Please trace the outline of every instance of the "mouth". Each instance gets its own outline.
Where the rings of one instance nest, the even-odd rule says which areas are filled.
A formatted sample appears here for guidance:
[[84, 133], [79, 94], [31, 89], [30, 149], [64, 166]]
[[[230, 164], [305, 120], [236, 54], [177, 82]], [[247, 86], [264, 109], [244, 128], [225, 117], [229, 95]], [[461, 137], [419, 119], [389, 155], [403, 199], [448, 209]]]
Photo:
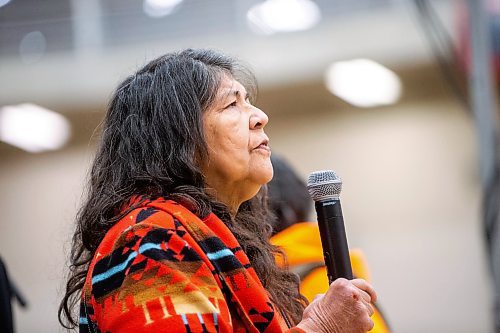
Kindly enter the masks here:
[[269, 139], [265, 138], [267, 139], [262, 140], [262, 142], [257, 146], [253, 149], [261, 150], [264, 150], [270, 152], [271, 150], [269, 146]]

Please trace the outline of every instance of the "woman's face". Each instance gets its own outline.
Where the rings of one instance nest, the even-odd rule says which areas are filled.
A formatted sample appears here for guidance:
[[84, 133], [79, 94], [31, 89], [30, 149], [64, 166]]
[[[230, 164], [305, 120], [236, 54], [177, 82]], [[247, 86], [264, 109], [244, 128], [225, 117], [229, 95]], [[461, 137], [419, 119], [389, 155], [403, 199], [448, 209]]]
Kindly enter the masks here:
[[251, 105], [245, 87], [230, 76], [224, 76], [215, 100], [203, 116], [203, 123], [208, 149], [208, 160], [203, 163], [202, 168], [208, 187], [215, 191], [216, 198], [225, 203], [236, 210], [242, 202], [250, 199], [257, 193], [262, 185], [270, 181], [273, 175], [273, 168], [270, 160], [271, 152], [268, 138], [264, 132], [264, 128], [268, 122], [268, 117], [263, 111]]

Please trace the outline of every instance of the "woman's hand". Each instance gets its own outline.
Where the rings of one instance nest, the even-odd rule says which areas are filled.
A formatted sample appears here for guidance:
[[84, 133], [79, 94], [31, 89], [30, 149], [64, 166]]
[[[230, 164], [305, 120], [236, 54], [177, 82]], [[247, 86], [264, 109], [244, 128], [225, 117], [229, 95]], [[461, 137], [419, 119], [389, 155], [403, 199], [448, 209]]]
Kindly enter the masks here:
[[361, 279], [348, 280], [341, 278], [334, 281], [330, 286], [326, 294], [318, 295], [305, 310], [301, 322], [296, 326], [308, 333], [364, 333], [372, 329], [374, 324], [370, 317], [374, 312], [374, 307], [370, 304], [375, 302], [377, 297], [375, 292], [371, 285]]

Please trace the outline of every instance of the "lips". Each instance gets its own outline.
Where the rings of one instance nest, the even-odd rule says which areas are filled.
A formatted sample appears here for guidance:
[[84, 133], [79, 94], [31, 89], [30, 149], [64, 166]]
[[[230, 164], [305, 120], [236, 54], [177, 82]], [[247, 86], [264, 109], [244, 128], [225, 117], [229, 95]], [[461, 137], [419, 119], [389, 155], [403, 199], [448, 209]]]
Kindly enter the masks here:
[[269, 139], [266, 138], [262, 140], [254, 149], [262, 149], [268, 151], [270, 151], [269, 143]]

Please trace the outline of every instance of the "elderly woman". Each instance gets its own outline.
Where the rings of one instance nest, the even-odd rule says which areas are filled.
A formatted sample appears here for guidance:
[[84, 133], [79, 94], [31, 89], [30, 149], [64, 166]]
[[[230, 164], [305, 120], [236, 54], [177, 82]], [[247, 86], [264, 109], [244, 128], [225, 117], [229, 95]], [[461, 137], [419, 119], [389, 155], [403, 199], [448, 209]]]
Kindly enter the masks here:
[[[186, 50], [163, 56], [151, 62], [123, 82], [113, 96], [103, 126], [102, 139], [91, 170], [87, 198], [78, 215], [72, 250], [70, 272], [65, 295], [59, 310], [60, 322], [67, 327], [79, 326], [81, 332], [316, 332], [367, 332], [373, 324], [370, 318], [376, 296], [371, 286], [362, 280], [336, 280], [328, 291], [310, 304], [299, 294], [297, 276], [277, 267], [273, 257], [279, 250], [268, 243], [270, 232], [264, 185], [273, 177], [269, 140], [264, 131], [269, 117], [252, 104], [254, 82], [251, 74], [231, 58], [210, 50]], [[72, 309], [80, 301], [80, 319], [73, 318]]]

